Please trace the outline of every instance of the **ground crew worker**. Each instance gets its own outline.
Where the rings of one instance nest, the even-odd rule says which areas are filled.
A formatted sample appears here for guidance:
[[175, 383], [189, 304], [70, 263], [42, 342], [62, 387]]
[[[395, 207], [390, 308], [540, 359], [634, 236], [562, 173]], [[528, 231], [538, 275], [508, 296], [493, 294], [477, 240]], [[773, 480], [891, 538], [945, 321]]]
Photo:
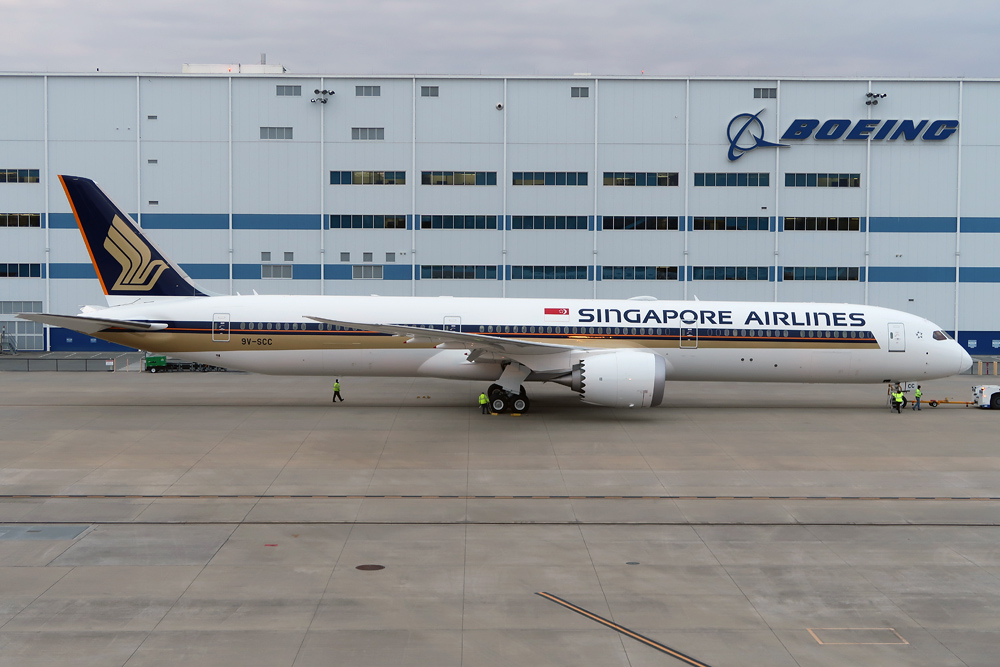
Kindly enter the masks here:
[[903, 404], [904, 396], [902, 391], [897, 389], [893, 394], [893, 407], [899, 415], [901, 413], [901, 408]]
[[489, 405], [489, 400], [485, 392], [482, 392], [479, 396], [479, 403], [481, 407], [481, 414], [487, 414]]
[[921, 387], [922, 386], [918, 385], [915, 391], [915, 400], [912, 410], [923, 410], [920, 406], [922, 394]]
[[335, 379], [333, 387], [333, 392], [334, 390], [332, 401], [335, 403], [339, 398], [342, 403], [344, 400], [340, 393], [340, 386], [339, 379]]

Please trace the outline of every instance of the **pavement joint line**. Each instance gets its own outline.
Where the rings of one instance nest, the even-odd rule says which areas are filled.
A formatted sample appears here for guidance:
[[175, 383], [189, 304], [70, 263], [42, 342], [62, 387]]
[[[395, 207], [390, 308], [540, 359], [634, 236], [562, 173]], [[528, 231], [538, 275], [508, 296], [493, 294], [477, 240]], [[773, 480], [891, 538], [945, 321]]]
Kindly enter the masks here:
[[549, 593], [545, 592], [536, 592], [536, 594], [587, 618], [597, 622], [624, 635], [643, 643], [659, 651], [695, 667], [710, 667], [708, 664], [694, 658], [654, 640], [611, 621]]
[[979, 501], [1000, 501], [1000, 496], [981, 496], [977, 497], [961, 496], [828, 496], [707, 496], [650, 495], [642, 496], [598, 495], [573, 496], [559, 495], [445, 495], [427, 494], [399, 495], [311, 494], [294, 495], [276, 494], [242, 495], [207, 494], [0, 494], [0, 500], [19, 499], [156, 499], [164, 500], [185, 499], [274, 499], [281, 500], [304, 499], [382, 499], [405, 500], [417, 499], [434, 500], [519, 500], [523, 499], [538, 500], [666, 500], [785, 501]]
[[0, 525], [8, 526], [21, 525], [81, 525], [86, 526], [109, 525], [151, 525], [155, 526], [210, 525], [236, 526], [243, 525], [270, 526], [279, 525], [313, 525], [444, 526], [623, 526], [754, 527], [890, 527], [923, 528], [932, 527], [995, 528], [1000, 527], [1000, 522], [979, 523], [961, 522], [938, 522], [916, 523], [904, 520], [893, 522], [868, 522], [846, 521], [831, 522], [769, 521], [752, 522], [744, 521], [639, 521], [630, 522], [610, 521], [544, 521], [514, 520], [505, 522], [499, 521], [441, 521], [357, 520], [314, 520], [292, 519], [269, 521], [255, 520], [251, 521], [239, 520], [222, 521], [202, 520], [170, 520], [154, 521], [104, 520], [84, 520], [49, 521], [43, 520], [18, 520], [0, 521]]

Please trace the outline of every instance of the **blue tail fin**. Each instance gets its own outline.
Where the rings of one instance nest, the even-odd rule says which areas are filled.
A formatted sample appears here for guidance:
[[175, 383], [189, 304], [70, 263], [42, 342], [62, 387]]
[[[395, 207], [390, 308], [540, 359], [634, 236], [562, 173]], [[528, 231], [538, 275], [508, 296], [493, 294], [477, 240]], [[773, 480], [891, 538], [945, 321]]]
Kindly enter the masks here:
[[104, 292], [108, 297], [185, 296], [208, 296], [205, 292], [194, 284], [184, 271], [163, 255], [155, 245], [146, 238], [131, 218], [112, 202], [110, 198], [89, 178], [60, 175], [60, 179], [79, 226]]

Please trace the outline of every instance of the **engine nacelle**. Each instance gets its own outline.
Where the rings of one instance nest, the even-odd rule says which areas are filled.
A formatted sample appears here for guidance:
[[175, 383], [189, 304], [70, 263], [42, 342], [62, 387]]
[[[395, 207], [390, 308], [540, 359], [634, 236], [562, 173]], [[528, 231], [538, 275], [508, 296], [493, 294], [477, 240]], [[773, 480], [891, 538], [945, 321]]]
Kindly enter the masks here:
[[582, 401], [589, 404], [611, 407], [655, 407], [661, 404], [664, 392], [667, 366], [665, 358], [650, 352], [624, 350], [615, 352], [588, 354], [573, 369], [573, 389], [580, 392]]

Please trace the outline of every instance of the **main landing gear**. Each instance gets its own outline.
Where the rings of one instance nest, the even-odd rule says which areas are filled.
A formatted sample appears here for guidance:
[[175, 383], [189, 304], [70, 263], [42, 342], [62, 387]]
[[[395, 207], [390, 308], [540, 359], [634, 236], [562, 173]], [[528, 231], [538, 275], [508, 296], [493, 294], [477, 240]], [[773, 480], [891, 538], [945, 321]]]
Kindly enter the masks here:
[[512, 412], [513, 413], [524, 413], [528, 411], [530, 407], [530, 401], [522, 384], [518, 394], [514, 394], [505, 390], [498, 384], [491, 384], [487, 391], [491, 410], [496, 413]]

